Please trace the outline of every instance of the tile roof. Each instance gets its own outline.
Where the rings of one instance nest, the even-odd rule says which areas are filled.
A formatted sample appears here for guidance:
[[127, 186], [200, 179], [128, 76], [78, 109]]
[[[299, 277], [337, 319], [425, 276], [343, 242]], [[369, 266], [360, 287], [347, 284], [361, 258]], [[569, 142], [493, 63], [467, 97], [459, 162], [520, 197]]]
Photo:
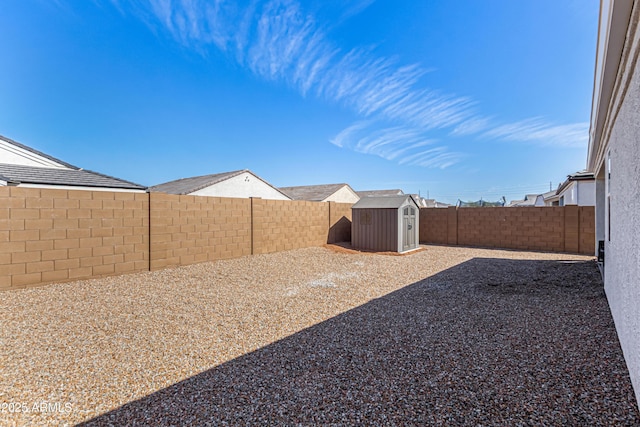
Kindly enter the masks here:
[[144, 190], [146, 187], [127, 181], [87, 170], [76, 168], [71, 169], [53, 168], [47, 168], [30, 166], [7, 164], [0, 164], [0, 178], [11, 184], [36, 184], [51, 185], [74, 186], [129, 189]]
[[349, 187], [348, 184], [341, 183], [339, 184], [311, 185], [307, 186], [282, 187], [278, 188], [294, 200], [322, 201], [336, 192], [345, 186]]
[[242, 169], [244, 170], [239, 170], [221, 173], [185, 178], [180, 179], [156, 185], [149, 188], [149, 191], [158, 192], [180, 195], [186, 195], [210, 186], [246, 172], [251, 173], [248, 169]]

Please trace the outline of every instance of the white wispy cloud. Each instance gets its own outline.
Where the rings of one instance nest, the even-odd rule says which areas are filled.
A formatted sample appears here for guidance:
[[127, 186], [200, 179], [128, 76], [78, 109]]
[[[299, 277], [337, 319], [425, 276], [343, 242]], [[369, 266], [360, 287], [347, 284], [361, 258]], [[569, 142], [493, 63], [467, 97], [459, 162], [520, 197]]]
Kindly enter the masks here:
[[[539, 117], [510, 124], [497, 124], [495, 119], [478, 114], [476, 101], [471, 98], [428, 88], [424, 83], [429, 70], [418, 64], [402, 64], [399, 59], [379, 56], [373, 47], [361, 47], [345, 51], [333, 43], [322, 25], [295, 0], [271, 0], [264, 2], [253, 0], [243, 3], [220, 0], [138, 0], [132, 11], [138, 14], [140, 8], [146, 9], [171, 36], [186, 47], [198, 50], [209, 45], [216, 47], [265, 80], [286, 84], [295, 89], [303, 96], [312, 95], [350, 108], [363, 119], [338, 133], [331, 141], [334, 145], [359, 152], [378, 156], [404, 164], [444, 168], [461, 161], [465, 154], [454, 152], [433, 137], [433, 130], [445, 130], [451, 138], [475, 136], [509, 141], [582, 146], [587, 139], [587, 125], [583, 123], [560, 125], [549, 124]], [[343, 20], [369, 7], [374, 0], [361, 0], [343, 8]], [[121, 10], [124, 6], [120, 0], [111, 0]]]
[[586, 147], [588, 140], [589, 123], [585, 122], [565, 125], [557, 125], [551, 124], [540, 118], [532, 118], [513, 123], [497, 126], [483, 134], [484, 137], [520, 142], [531, 142], [542, 145], [549, 145], [569, 147]]

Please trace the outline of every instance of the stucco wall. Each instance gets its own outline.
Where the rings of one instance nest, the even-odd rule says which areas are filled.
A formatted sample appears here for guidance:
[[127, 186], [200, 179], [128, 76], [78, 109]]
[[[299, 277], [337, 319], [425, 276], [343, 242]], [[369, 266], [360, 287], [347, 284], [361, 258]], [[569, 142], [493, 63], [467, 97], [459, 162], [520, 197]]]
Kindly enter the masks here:
[[595, 206], [596, 196], [595, 190], [596, 186], [595, 181], [573, 181], [559, 194], [559, 198], [564, 196], [564, 205], [594, 206]]
[[239, 175], [192, 193], [190, 195], [201, 196], [223, 197], [238, 198], [247, 198], [252, 197], [276, 200], [289, 200], [287, 197], [255, 176], [247, 172], [245, 172]]
[[640, 401], [640, 212], [640, 111], [640, 73], [636, 67], [614, 123], [609, 141], [609, 147], [611, 155], [611, 177], [609, 182], [611, 199], [610, 212], [611, 229], [610, 240], [605, 238], [605, 289], [618, 334], [638, 401]]
[[16, 146], [0, 139], [0, 163], [39, 167], [58, 168], [68, 169], [66, 166], [44, 157], [38, 155], [28, 150]]
[[341, 189], [337, 191], [324, 201], [330, 201], [340, 203], [347, 203], [354, 204], [359, 200], [359, 196], [350, 190], [346, 187], [342, 187]]

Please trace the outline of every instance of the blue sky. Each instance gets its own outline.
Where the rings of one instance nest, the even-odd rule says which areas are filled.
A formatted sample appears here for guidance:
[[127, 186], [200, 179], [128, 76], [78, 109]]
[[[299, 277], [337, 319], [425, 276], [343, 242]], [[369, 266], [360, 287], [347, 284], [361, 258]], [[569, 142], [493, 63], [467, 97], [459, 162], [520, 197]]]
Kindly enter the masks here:
[[148, 185], [186, 177], [248, 168], [276, 186], [286, 186], [346, 182], [357, 190], [395, 188], [444, 201], [518, 199], [526, 193], [542, 193], [585, 166], [594, 69], [598, 0], [489, 0], [483, 1], [311, 0], [239, 1], [157, 0], [10, 0], [0, 3], [0, 57], [0, 133], [78, 166]]

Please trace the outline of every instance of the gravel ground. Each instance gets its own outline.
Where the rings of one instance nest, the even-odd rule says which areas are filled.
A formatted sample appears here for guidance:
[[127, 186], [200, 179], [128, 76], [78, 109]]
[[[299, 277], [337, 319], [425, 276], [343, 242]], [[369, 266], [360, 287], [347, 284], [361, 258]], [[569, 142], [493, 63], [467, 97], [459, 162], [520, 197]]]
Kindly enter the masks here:
[[312, 248], [197, 265], [161, 271], [0, 293], [0, 425], [70, 425], [84, 421], [89, 425], [364, 425], [640, 425], [640, 417], [595, 263], [587, 256], [429, 246], [423, 251], [400, 257]]

